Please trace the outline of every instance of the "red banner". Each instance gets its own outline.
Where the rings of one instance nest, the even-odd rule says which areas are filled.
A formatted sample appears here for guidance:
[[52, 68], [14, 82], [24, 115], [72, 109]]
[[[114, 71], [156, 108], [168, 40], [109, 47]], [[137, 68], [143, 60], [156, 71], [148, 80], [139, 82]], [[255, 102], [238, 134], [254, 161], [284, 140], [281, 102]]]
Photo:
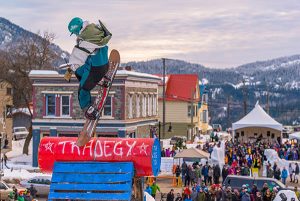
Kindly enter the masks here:
[[138, 139], [130, 138], [92, 138], [84, 147], [78, 147], [75, 143], [78, 138], [62, 137], [43, 137], [40, 143], [39, 150], [39, 166], [42, 172], [51, 172], [55, 161], [88, 161], [111, 162], [133, 162], [137, 176], [142, 176], [157, 175], [160, 167], [160, 148], [159, 141], [152, 138], [142, 138]]

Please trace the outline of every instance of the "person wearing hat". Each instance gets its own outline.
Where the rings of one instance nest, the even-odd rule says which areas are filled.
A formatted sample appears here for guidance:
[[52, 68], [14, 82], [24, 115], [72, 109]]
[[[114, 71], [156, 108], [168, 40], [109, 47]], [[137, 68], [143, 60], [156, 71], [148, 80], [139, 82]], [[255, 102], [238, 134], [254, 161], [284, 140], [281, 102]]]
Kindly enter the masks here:
[[99, 19], [99, 25], [85, 21], [78, 17], [74, 17], [68, 24], [68, 29], [70, 33], [76, 35], [76, 44], [73, 50], [69, 60], [71, 67], [67, 69], [65, 77], [66, 81], [70, 81], [73, 70], [79, 82], [78, 97], [80, 106], [84, 113], [86, 118], [94, 120], [100, 115], [96, 108], [93, 108], [91, 101], [91, 94], [90, 92], [106, 74], [108, 70], [109, 66], [108, 57], [108, 47], [107, 45], [112, 35]]
[[202, 187], [201, 189], [200, 187], [197, 199], [197, 201], [205, 201], [206, 200], [206, 196], [204, 191]]
[[169, 193], [167, 195], [167, 201], [174, 201], [174, 189], [171, 189]]
[[156, 181], [153, 181], [153, 184], [151, 186], [151, 190], [152, 196], [155, 200], [156, 194], [157, 191], [161, 192], [160, 189], [160, 188], [156, 183]]

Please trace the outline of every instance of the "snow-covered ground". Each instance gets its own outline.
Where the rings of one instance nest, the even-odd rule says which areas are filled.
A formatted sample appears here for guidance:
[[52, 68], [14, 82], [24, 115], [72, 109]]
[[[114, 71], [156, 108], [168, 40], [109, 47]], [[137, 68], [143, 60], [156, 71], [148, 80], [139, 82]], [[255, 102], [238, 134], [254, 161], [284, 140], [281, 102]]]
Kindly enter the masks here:
[[10, 169], [6, 168], [3, 164], [3, 171], [4, 175], [1, 179], [8, 180], [14, 180], [14, 179], [18, 180], [22, 180], [32, 178], [38, 176], [44, 176], [47, 174], [39, 173], [39, 168], [33, 167], [32, 166], [32, 140], [29, 146], [29, 153], [30, 154], [26, 155], [22, 153], [25, 140], [19, 140], [17, 141], [12, 141], [12, 151], [6, 153], [6, 154], [8, 158], [7, 165]]

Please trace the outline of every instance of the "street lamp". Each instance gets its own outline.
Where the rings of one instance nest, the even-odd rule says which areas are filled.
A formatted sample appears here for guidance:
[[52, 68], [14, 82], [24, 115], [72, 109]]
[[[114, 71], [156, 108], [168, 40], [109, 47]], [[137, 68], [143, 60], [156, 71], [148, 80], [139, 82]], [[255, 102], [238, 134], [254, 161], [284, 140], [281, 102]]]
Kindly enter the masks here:
[[[163, 126], [163, 130], [165, 127], [165, 125], [169, 125], [168, 132], [172, 132], [172, 126], [171, 122], [163, 123], [162, 124], [159, 120], [159, 142], [161, 138], [161, 126]], [[164, 134], [164, 130], [163, 131]]]
[[[165, 137], [165, 124], [166, 126], [165, 119], [166, 118], [165, 115], [166, 117], [165, 111], [166, 107], [165, 102], [165, 95], [166, 97], [165, 90], [165, 80], [166, 72], [166, 68], [165, 61], [166, 63], [166, 58], [162, 58], [163, 64], [163, 95], [162, 93], [163, 97], [163, 124], [162, 122], [163, 130], [163, 137]], [[160, 136], [159, 134], [159, 138], [160, 140]]]

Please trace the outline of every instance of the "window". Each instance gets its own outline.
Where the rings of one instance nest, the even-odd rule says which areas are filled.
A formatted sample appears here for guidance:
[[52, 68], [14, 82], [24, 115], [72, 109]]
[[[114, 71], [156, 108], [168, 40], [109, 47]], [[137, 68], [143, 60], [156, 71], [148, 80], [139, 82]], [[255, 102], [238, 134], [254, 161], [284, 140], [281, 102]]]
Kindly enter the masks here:
[[151, 116], [152, 114], [152, 99], [151, 95], [148, 95], [148, 116]]
[[56, 101], [55, 100], [55, 94], [50, 94], [52, 95], [46, 95], [46, 116], [55, 116]]
[[5, 186], [3, 183], [0, 183], [0, 189], [3, 190], [7, 190], [6, 184]]
[[8, 88], [10, 87], [6, 88], [6, 95], [12, 95], [12, 88]]
[[202, 119], [203, 123], [207, 123], [208, 121], [208, 111], [207, 110], [203, 110], [202, 115], [203, 115]]
[[[112, 96], [107, 96], [105, 103], [103, 107], [103, 108], [101, 116], [112, 116]], [[92, 96], [91, 99], [91, 101], [93, 104], [96, 98], [96, 96]]]
[[137, 118], [140, 117], [140, 95], [137, 94], [136, 97], [136, 116]]
[[196, 104], [194, 107], [194, 116], [197, 116], [198, 114], [198, 106]]
[[146, 115], [146, 97], [147, 99], [146, 95], [143, 95], [142, 102], [142, 107], [143, 111], [142, 112], [142, 116], [145, 117]]
[[188, 105], [188, 117], [191, 117], [191, 114], [195, 114], [194, 113], [192, 110], [193, 107], [190, 105]]
[[64, 116], [69, 116], [70, 114], [70, 96], [61, 96], [61, 115]]
[[203, 104], [207, 103], [208, 98], [208, 94], [204, 93], [202, 96], [202, 103], [205, 103]]
[[132, 109], [132, 104], [133, 106], [132, 99], [132, 95], [128, 95], [128, 118], [133, 118], [132, 112], [133, 114]]
[[106, 101], [104, 105], [102, 115], [105, 116], [112, 116], [112, 98], [111, 96], [107, 96]]
[[152, 98], [153, 102], [152, 100], [153, 106], [153, 115], [156, 115], [156, 107], [157, 109], [156, 100], [156, 95], [153, 95]]

